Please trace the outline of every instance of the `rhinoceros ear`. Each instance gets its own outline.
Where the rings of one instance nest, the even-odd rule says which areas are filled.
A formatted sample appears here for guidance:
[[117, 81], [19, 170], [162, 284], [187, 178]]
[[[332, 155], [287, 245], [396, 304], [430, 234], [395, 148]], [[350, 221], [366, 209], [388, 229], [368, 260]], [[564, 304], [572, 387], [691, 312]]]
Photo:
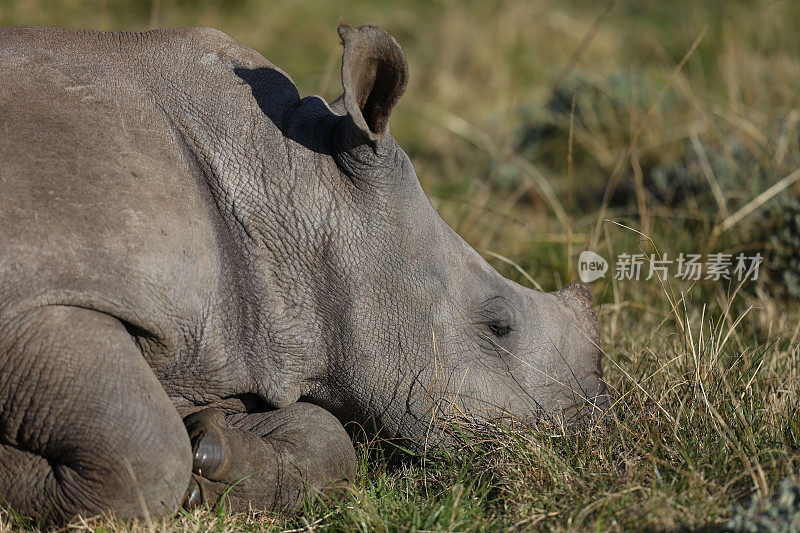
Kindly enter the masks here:
[[380, 28], [373, 26], [354, 27], [340, 24], [338, 31], [343, 43], [342, 78], [344, 107], [356, 126], [369, 140], [376, 142], [388, 131], [389, 119], [394, 107], [406, 88], [408, 77], [408, 68], [402, 49], [392, 36]]

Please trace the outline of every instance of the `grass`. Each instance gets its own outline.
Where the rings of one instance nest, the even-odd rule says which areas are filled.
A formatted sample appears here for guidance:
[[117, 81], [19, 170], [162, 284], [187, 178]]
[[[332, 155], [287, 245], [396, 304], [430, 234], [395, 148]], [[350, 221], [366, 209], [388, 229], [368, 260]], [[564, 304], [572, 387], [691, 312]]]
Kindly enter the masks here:
[[[392, 120], [392, 131], [411, 156], [424, 187], [444, 218], [503, 274], [523, 284], [558, 289], [574, 279], [578, 253], [589, 248], [609, 259], [623, 253], [660, 253], [674, 259], [681, 253], [764, 253], [768, 259], [757, 280], [738, 285], [724, 280], [615, 280], [610, 274], [592, 285], [600, 319], [605, 371], [617, 399], [615, 419], [580, 433], [486, 429], [467, 435], [460, 458], [408, 458], [373, 442], [359, 445], [360, 472], [351, 497], [335, 505], [312, 507], [300, 517], [290, 519], [258, 514], [230, 516], [211, 508], [159, 523], [121, 523], [110, 518], [74, 526], [91, 530], [250, 531], [266, 529], [381, 531], [535, 529], [562, 531], [721, 528], [738, 504], [773, 495], [784, 479], [797, 480], [800, 463], [800, 315], [797, 298], [781, 280], [800, 250], [790, 235], [778, 242], [780, 213], [800, 196], [796, 180], [780, 181], [800, 167], [800, 93], [800, 4], [788, 1], [639, 1], [547, 3], [543, 0], [495, 2], [311, 2], [155, 0], [134, 5], [122, 1], [0, 0], [0, 24], [44, 24], [103, 29], [180, 25], [213, 25], [256, 49], [291, 74], [303, 94], [318, 93], [329, 99], [337, 97], [340, 48], [335, 27], [341, 18], [384, 25], [406, 49], [412, 81]], [[7, 514], [0, 518], [0, 533], [26, 525]]]

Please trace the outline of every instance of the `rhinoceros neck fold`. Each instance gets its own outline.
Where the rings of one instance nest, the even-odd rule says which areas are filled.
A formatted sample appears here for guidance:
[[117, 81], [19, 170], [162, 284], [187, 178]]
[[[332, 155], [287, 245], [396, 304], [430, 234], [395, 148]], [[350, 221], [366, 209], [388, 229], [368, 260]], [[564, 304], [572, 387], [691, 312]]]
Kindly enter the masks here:
[[169, 58], [162, 61], [150, 91], [184, 143], [184, 157], [205, 185], [225, 227], [218, 235], [219, 247], [228, 252], [225, 275], [231, 287], [224, 311], [243, 361], [252, 376], [257, 393], [276, 407], [296, 401], [311, 380], [323, 373], [325, 358], [316, 317], [316, 303], [309, 290], [310, 258], [322, 232], [309, 219], [308, 169], [298, 160], [308, 161], [305, 148], [284, 135], [288, 118], [301, 101], [291, 79], [253, 51], [221, 36], [218, 43], [199, 42], [197, 51], [183, 57], [180, 65], [172, 65]]

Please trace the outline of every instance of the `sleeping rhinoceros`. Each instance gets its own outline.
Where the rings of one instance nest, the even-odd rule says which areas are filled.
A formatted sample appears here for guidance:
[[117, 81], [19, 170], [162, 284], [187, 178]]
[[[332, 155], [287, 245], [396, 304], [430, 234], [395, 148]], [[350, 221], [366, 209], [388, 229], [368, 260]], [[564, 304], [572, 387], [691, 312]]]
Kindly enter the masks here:
[[255, 52], [213, 29], [175, 29], [136, 33], [108, 33], [28, 28], [0, 28], [0, 497], [3, 506], [56, 523], [112, 510], [122, 517], [156, 516], [217, 499], [234, 483], [226, 500], [233, 508], [296, 509], [309, 493], [324, 497], [341, 490], [354, 475], [357, 458], [344, 424], [354, 422], [378, 429], [387, 437], [448, 445], [440, 422], [450, 417], [476, 421], [512, 416], [526, 423], [586, 416], [607, 404], [590, 291], [580, 283], [550, 294], [529, 290], [500, 276], [441, 219], [424, 194], [409, 159], [389, 133], [389, 118], [408, 81], [407, 64], [398, 42], [378, 27], [341, 27], [343, 95], [330, 105], [317, 95], [301, 99], [290, 77]]

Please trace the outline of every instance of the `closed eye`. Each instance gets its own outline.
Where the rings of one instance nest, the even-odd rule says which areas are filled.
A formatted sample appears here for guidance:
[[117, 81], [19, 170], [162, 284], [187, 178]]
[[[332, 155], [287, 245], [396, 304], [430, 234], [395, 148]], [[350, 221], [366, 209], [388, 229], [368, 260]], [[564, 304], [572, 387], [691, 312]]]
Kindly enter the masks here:
[[511, 327], [506, 324], [491, 323], [487, 325], [492, 334], [496, 337], [501, 338], [507, 336], [511, 331]]
[[512, 325], [514, 322], [514, 317], [513, 308], [510, 301], [503, 296], [494, 296], [485, 301], [478, 306], [476, 310], [476, 323], [480, 325], [484, 332], [488, 331], [494, 338], [499, 339], [506, 337], [513, 331]]

